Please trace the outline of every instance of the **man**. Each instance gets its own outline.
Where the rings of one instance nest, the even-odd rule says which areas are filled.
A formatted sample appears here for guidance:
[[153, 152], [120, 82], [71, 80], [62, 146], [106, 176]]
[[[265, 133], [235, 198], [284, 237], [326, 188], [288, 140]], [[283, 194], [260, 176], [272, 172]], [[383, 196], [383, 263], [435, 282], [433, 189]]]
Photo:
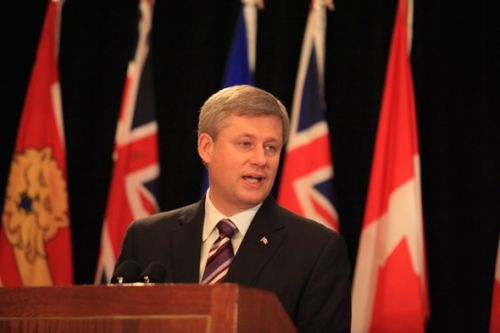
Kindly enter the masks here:
[[300, 332], [350, 332], [350, 268], [345, 243], [339, 234], [315, 222], [299, 216], [279, 206], [270, 194], [278, 168], [281, 150], [288, 136], [289, 121], [286, 109], [273, 95], [252, 86], [242, 85], [226, 88], [214, 94], [205, 102], [200, 111], [198, 129], [198, 152], [208, 171], [210, 188], [200, 202], [134, 222], [127, 232], [117, 264], [130, 260], [137, 262], [143, 270], [152, 262], [160, 262], [167, 268], [166, 282], [210, 284], [223, 281], [269, 290], [276, 294]]

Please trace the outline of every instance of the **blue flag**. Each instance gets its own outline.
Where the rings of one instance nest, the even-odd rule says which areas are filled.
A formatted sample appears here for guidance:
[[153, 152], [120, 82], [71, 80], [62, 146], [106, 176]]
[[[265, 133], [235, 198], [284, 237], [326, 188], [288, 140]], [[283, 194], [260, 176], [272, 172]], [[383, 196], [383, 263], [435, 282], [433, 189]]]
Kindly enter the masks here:
[[[228, 56], [223, 81], [222, 88], [240, 84], [254, 85], [253, 71], [250, 67], [249, 53], [248, 51], [250, 46], [246, 24], [247, 17], [245, 17], [244, 8], [242, 7], [240, 11], [234, 32], [231, 45]], [[207, 190], [209, 185], [207, 170], [204, 169], [201, 191], [201, 196], [203, 196]]]

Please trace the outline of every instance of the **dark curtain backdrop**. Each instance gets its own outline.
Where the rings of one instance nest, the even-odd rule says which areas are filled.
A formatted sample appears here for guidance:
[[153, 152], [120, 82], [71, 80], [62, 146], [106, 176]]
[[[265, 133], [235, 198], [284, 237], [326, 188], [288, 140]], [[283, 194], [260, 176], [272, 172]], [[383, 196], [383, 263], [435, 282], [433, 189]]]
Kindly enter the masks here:
[[[424, 218], [432, 316], [428, 325], [428, 332], [488, 332], [495, 257], [499, 233], [500, 180], [499, 135], [492, 111], [499, 111], [499, 21], [492, 1], [480, 0], [461, 5], [454, 1], [433, 1], [415, 0], [415, 17], [412, 55], [421, 157]], [[60, 72], [67, 143], [67, 157], [75, 278], [79, 285], [93, 282], [102, 223], [112, 168], [111, 156], [116, 123], [128, 58], [133, 49], [137, 0], [111, 0], [105, 1], [67, 0], [63, 9], [60, 54]], [[161, 177], [161, 209], [166, 210], [198, 200], [202, 171], [196, 152], [197, 111], [205, 99], [220, 87], [226, 55], [240, 3], [236, 0], [199, 1], [193, 0], [171, 1], [158, 0], [155, 9], [153, 41], [153, 58], [160, 139]], [[336, 176], [341, 231], [348, 242], [353, 267], [363, 215], [396, 1], [335, 0], [336, 11], [328, 13], [326, 68], [326, 94]], [[20, 115], [44, 15], [46, 0], [5, 3], [2, 22], [3, 85], [2, 92], [0, 171], [0, 199], [2, 203]], [[256, 84], [278, 96], [290, 110], [308, 4], [307, 0], [268, 0], [259, 17]]]

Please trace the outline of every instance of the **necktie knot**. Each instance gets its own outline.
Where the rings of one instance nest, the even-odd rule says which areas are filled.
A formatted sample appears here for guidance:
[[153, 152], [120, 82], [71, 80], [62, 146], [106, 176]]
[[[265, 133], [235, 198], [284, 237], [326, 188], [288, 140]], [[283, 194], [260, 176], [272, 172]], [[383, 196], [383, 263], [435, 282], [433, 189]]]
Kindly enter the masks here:
[[210, 249], [204, 273], [200, 284], [212, 284], [223, 281], [229, 269], [229, 267], [233, 259], [234, 255], [231, 239], [237, 229], [236, 225], [230, 219], [224, 219], [219, 221], [216, 227], [219, 231], [219, 236]]
[[219, 231], [219, 234], [224, 237], [228, 237], [230, 239], [232, 238], [234, 234], [237, 229], [236, 225], [230, 220], [228, 219], [222, 219], [222, 220], [218, 222], [217, 226], [216, 226]]

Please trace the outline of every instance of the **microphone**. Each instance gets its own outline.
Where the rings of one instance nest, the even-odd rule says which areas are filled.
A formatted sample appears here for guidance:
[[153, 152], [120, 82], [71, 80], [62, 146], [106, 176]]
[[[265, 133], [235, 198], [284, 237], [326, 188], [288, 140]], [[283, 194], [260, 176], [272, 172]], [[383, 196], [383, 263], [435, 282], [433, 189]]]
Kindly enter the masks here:
[[151, 262], [147, 267], [142, 273], [139, 279], [139, 281], [146, 283], [146, 284], [151, 283], [160, 283], [165, 282], [166, 270], [165, 266], [158, 262]]
[[113, 276], [110, 283], [116, 283], [120, 284], [137, 282], [139, 276], [141, 272], [141, 268], [137, 262], [130, 260], [125, 260], [117, 267]]

